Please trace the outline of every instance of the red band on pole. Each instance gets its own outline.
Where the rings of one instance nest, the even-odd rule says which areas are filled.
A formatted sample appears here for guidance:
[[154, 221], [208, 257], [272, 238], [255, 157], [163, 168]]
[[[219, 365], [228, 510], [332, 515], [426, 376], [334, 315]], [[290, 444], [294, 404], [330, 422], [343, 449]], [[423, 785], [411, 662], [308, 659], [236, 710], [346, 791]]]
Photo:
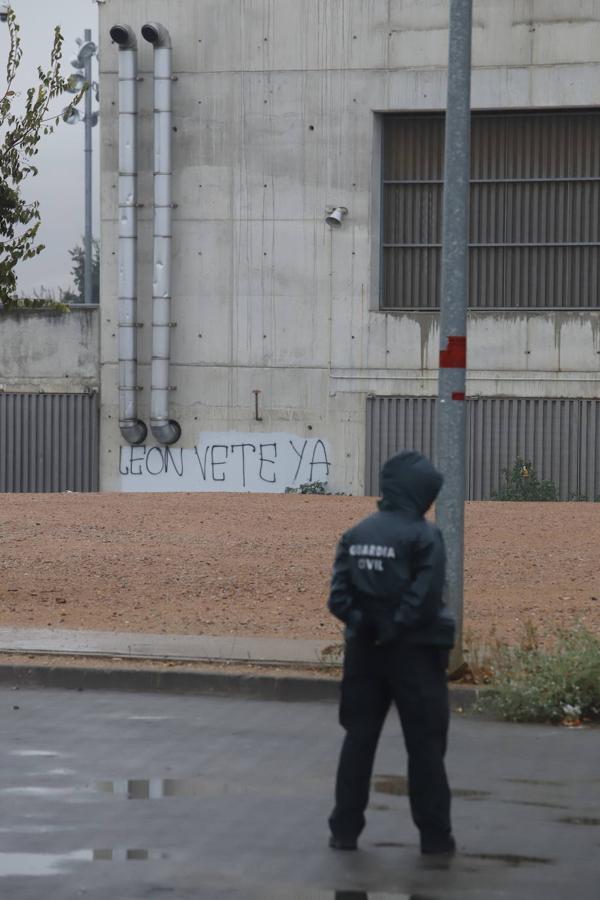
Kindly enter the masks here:
[[455, 400], [464, 401], [465, 399], [465, 393], [463, 392], [453, 392], [450, 399]]
[[446, 350], [440, 351], [440, 355], [439, 368], [466, 368], [466, 336], [449, 336]]

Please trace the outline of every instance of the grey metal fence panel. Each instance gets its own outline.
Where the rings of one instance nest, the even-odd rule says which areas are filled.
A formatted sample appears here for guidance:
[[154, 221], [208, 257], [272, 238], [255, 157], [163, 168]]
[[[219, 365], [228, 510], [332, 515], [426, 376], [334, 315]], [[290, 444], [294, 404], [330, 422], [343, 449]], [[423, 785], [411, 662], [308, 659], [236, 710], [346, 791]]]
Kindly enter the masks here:
[[435, 458], [435, 402], [434, 398], [394, 397], [369, 397], [367, 403], [366, 479], [365, 488], [367, 495], [376, 495], [379, 491], [379, 474], [381, 466], [388, 457], [403, 449], [417, 449], [430, 457]]
[[57, 492], [67, 490], [82, 492], [98, 491], [99, 481], [98, 428], [99, 418], [98, 393], [68, 394], [0, 393], [0, 492]]
[[[511, 467], [518, 457], [531, 461], [540, 479], [553, 481], [562, 500], [574, 498], [600, 499], [600, 400], [492, 397], [467, 399], [468, 461], [466, 479], [467, 498], [474, 500], [487, 499], [501, 488], [504, 481], [504, 470]], [[365, 491], [371, 496], [379, 493], [379, 471], [386, 458], [403, 449], [416, 449], [435, 459], [435, 398], [393, 397], [369, 397], [367, 404], [367, 449]]]

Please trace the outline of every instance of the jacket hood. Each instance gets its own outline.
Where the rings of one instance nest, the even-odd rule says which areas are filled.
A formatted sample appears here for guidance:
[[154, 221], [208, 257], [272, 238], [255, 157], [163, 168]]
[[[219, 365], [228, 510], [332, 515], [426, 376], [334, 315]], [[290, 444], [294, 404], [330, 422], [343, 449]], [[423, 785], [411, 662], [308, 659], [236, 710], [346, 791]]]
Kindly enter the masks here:
[[443, 485], [443, 477], [426, 457], [414, 450], [404, 451], [388, 459], [381, 469], [380, 490], [382, 498], [379, 502], [379, 508], [383, 510], [400, 510], [423, 515], [433, 503]]

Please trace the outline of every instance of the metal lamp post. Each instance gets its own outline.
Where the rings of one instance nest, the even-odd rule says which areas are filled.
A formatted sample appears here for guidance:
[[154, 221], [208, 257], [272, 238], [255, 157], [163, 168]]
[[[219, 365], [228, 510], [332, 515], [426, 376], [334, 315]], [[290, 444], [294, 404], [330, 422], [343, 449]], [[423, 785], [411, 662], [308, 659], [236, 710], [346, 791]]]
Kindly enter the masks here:
[[437, 434], [438, 464], [445, 478], [445, 484], [436, 505], [436, 521], [443, 531], [447, 548], [447, 600], [457, 622], [457, 640], [451, 663], [451, 670], [458, 669], [463, 661], [462, 655], [464, 560], [464, 519], [466, 452], [466, 413], [465, 402], [466, 368], [466, 341], [468, 290], [470, 139], [470, 107], [472, 0], [450, 0], [448, 90], [445, 130], [444, 200], [443, 215], [442, 283], [440, 313], [440, 347]]
[[95, 92], [95, 99], [99, 98], [98, 83], [92, 81], [92, 58], [97, 55], [97, 46], [92, 40], [92, 31], [86, 28], [83, 40], [78, 39], [79, 50], [77, 55], [70, 63], [76, 71], [70, 76], [68, 91], [72, 93], [78, 93], [86, 82], [88, 88], [85, 95], [84, 116], [76, 110], [65, 110], [63, 114], [64, 121], [68, 124], [75, 124], [83, 120], [85, 131], [84, 149], [85, 169], [85, 217], [84, 240], [84, 304], [92, 303], [92, 129], [98, 122], [98, 111], [92, 111], [92, 88]]

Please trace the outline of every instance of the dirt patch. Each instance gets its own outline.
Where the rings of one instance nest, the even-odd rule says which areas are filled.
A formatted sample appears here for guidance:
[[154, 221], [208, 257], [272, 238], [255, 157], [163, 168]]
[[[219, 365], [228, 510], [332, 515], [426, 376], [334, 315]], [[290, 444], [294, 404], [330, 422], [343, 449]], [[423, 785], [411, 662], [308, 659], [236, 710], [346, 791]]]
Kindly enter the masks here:
[[[3, 494], [0, 516], [0, 622], [1, 626], [79, 628], [97, 630], [219, 635], [275, 636], [339, 640], [340, 629], [325, 607], [333, 553], [340, 532], [374, 509], [374, 499], [334, 496], [230, 494]], [[596, 556], [600, 538], [600, 505], [584, 503], [475, 503], [466, 506], [465, 629], [470, 641], [488, 641], [491, 634], [502, 640], [518, 642], [528, 621], [543, 630], [580, 621], [600, 635], [600, 578]]]

